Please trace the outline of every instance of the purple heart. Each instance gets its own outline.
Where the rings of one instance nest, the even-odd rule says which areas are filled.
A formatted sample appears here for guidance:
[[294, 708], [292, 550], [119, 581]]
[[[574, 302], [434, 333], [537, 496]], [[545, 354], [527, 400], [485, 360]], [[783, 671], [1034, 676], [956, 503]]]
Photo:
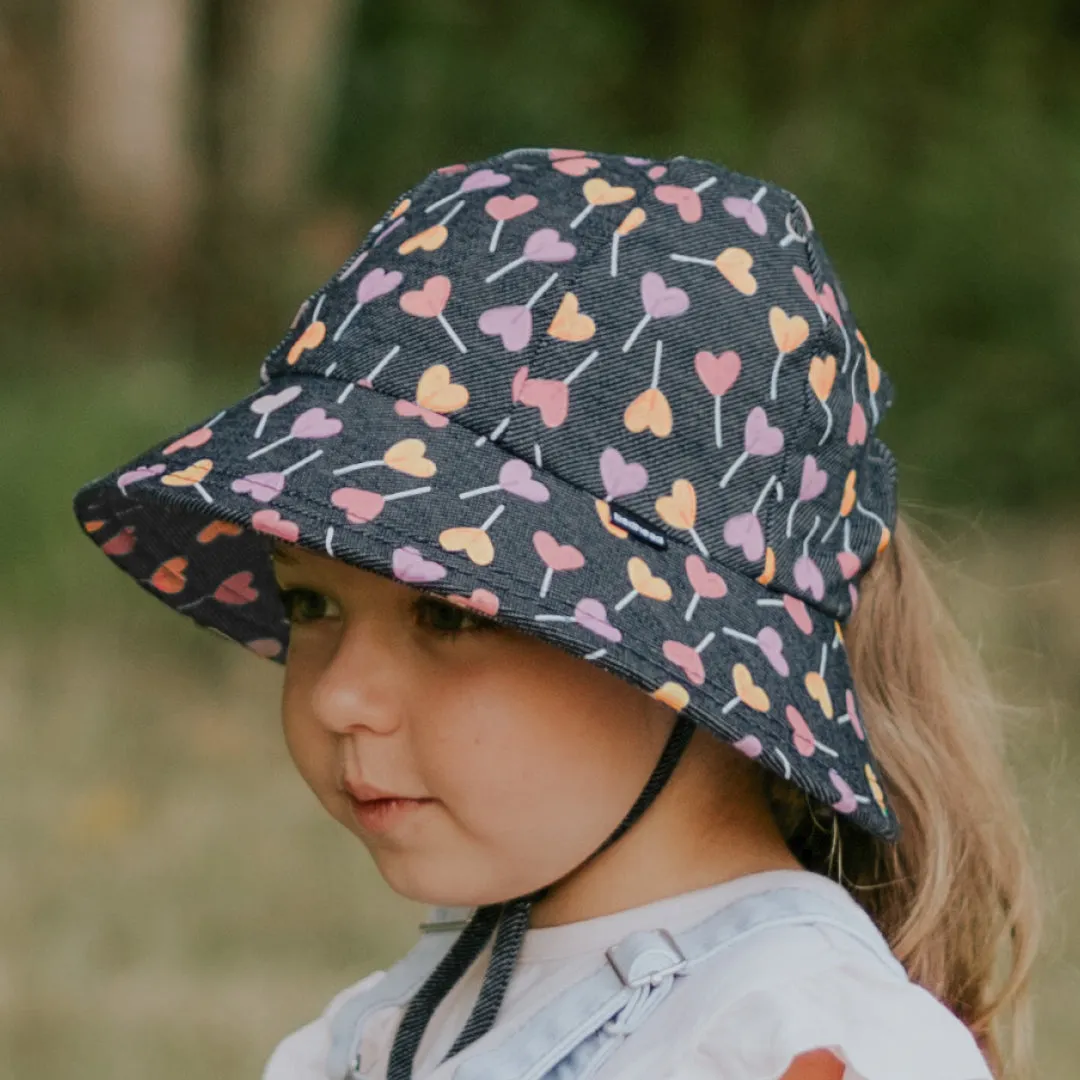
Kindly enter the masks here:
[[780, 675], [785, 677], [789, 675], [789, 665], [783, 654], [783, 642], [781, 637], [774, 627], [766, 626], [760, 630], [756, 636], [760, 648], [773, 667]]
[[579, 600], [575, 608], [574, 617], [579, 624], [610, 641], [617, 642], [621, 641], [622, 633], [608, 622], [605, 607], [599, 600], [592, 598], [584, 598]]
[[302, 438], [324, 438], [338, 434], [342, 429], [342, 422], [338, 419], [327, 417], [324, 408], [316, 407], [307, 410], [295, 419], [290, 432], [293, 437]]
[[648, 481], [648, 475], [644, 466], [639, 463], [628, 463], [615, 447], [607, 447], [600, 456], [600, 472], [606, 495], [610, 499], [633, 494], [644, 489]]
[[284, 389], [278, 393], [265, 395], [257, 399], [250, 404], [250, 410], [258, 415], [266, 415], [287, 404], [299, 396], [302, 391], [300, 386], [293, 385]]
[[511, 177], [488, 168], [484, 168], [472, 173], [463, 181], [459, 190], [459, 194], [505, 186], [511, 182]]
[[762, 752], [762, 745], [760, 741], [756, 736], [751, 735], [747, 735], [732, 743], [732, 746], [750, 758], [758, 758]]
[[130, 471], [126, 472], [119, 477], [117, 481], [118, 487], [123, 491], [127, 486], [140, 480], [159, 475], [167, 470], [165, 464], [156, 464], [151, 466], [142, 466]]
[[265, 503], [270, 501], [280, 494], [285, 486], [285, 475], [279, 472], [268, 472], [248, 475], [233, 481], [231, 487], [232, 491], [242, 494], [249, 494], [253, 499]]
[[416, 547], [408, 546], [393, 550], [392, 565], [394, 577], [409, 583], [422, 583], [435, 581], [444, 577], [447, 573], [446, 568], [436, 562], [425, 559]]
[[745, 426], [745, 448], [747, 453], [759, 456], [770, 456], [780, 452], [784, 443], [784, 437], [781, 428], [769, 426], [767, 415], [763, 407], [755, 406], [748, 415]]
[[813, 596], [815, 600], [820, 601], [824, 595], [824, 583], [822, 572], [812, 558], [808, 556], [801, 556], [794, 564], [794, 577], [797, 587]]
[[530, 340], [533, 327], [531, 309], [524, 305], [513, 305], [488, 309], [479, 316], [478, 325], [482, 332], [490, 336], [500, 335], [505, 348], [512, 352], [518, 352], [525, 348]]
[[373, 268], [362, 277], [357, 286], [356, 295], [358, 304], [364, 304], [395, 289], [401, 282], [403, 277], [400, 271], [395, 270], [388, 272], [381, 268]]
[[653, 318], [662, 318], [680, 315], [688, 309], [690, 301], [686, 292], [677, 287], [667, 287], [661, 275], [653, 271], [649, 271], [642, 276], [640, 289], [642, 303], [646, 312]]
[[536, 503], [546, 502], [550, 496], [548, 488], [542, 483], [532, 477], [532, 469], [524, 460], [513, 458], [505, 462], [499, 472], [499, 483], [504, 490]]
[[558, 231], [551, 228], [543, 228], [533, 232], [528, 238], [524, 247], [524, 256], [530, 260], [540, 262], [566, 262], [573, 258], [576, 253], [576, 247], [572, 242], [560, 240]]
[[725, 523], [723, 535], [726, 544], [733, 547], [741, 547], [746, 558], [754, 563], [764, 556], [765, 546], [762, 528], [758, 519], [753, 513], [744, 513], [731, 518]]
[[825, 470], [819, 468], [813, 455], [807, 455], [804, 459], [798, 501], [805, 502], [813, 499], [822, 493], [827, 485], [828, 475]]
[[728, 196], [723, 201], [723, 205], [726, 211], [734, 217], [744, 219], [750, 229], [758, 235], [764, 235], [767, 231], [767, 224], [764, 214], [759, 205], [752, 200], [740, 197]]
[[831, 804], [832, 808], [842, 813], [848, 814], [852, 812], [858, 807], [858, 803], [851, 788], [835, 770], [830, 768], [828, 772], [829, 778], [833, 785], [842, 797], [836, 802]]

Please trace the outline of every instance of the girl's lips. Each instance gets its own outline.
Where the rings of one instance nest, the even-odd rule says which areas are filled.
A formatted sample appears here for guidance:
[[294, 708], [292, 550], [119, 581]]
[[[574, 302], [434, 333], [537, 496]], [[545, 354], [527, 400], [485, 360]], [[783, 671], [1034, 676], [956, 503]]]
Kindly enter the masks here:
[[369, 800], [360, 802], [350, 792], [348, 796], [353, 818], [361, 829], [373, 833], [386, 832], [418, 810], [436, 800], [429, 798], [422, 799], [390, 798]]

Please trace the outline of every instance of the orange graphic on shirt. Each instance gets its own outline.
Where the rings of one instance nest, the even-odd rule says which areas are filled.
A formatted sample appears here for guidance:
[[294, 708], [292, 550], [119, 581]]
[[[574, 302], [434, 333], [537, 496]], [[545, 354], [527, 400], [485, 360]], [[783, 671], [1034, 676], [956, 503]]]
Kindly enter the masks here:
[[801, 1054], [794, 1058], [779, 1080], [843, 1080], [846, 1066], [827, 1049], [815, 1049]]

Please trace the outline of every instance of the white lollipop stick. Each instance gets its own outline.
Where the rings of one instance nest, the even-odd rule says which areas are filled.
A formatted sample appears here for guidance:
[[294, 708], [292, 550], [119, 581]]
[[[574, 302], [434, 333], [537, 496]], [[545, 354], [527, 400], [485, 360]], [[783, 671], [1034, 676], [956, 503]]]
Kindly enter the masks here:
[[460, 210], [465, 204], [465, 201], [461, 200], [436, 224], [445, 226]]
[[648, 312], [646, 312], [622, 347], [622, 352], [627, 353], [652, 317]]
[[[386, 365], [400, 350], [400, 345], [395, 345], [387, 352], [366, 377], [367, 382], [373, 382], [374, 378], [381, 372]], [[354, 388], [355, 383], [349, 383], [336, 400], [340, 404], [347, 398]]]
[[716, 636], [715, 631], [709, 631], [703, 639], [694, 647], [694, 651], [699, 654], [713, 641]]
[[373, 247], [379, 244], [396, 229], [403, 225], [405, 221], [405, 216], [399, 216], [377, 236], [373, 243]]
[[615, 604], [613, 610], [617, 612], [621, 610], [636, 597], [639, 595], [636, 589], [633, 589]]
[[367, 257], [369, 253], [368, 251], [363, 251], [358, 256], [339, 276], [338, 280], [341, 281], [350, 276], [353, 272]]
[[753, 636], [726, 626], [722, 628], [722, 632], [737, 639], [745, 641], [756, 646], [760, 645], [757, 638]]
[[689, 527], [687, 530], [694, 541], [699, 550], [705, 558], [709, 558], [709, 552], [697, 532], [693, 527]]
[[334, 530], [333, 526], [329, 526], [327, 530], [325, 544], [325, 548], [329, 556], [334, 557], [334, 554], [332, 546], [332, 542]]
[[504, 219], [499, 219], [496, 223], [489, 246], [489, 252], [494, 253], [496, 249], [501, 232], [505, 223]]
[[822, 446], [828, 437], [832, 427], [833, 421], [833, 415], [831, 410], [826, 401], [819, 401], [826, 412], [827, 416], [827, 426], [817, 446]]
[[688, 605], [684, 614], [684, 620], [689, 622], [700, 601], [701, 597], [700, 594], [695, 591]]
[[332, 475], [342, 475], [362, 469], [384, 465], [386, 463], [381, 459], [377, 459], [358, 463], [355, 463], [332, 470]]
[[705, 190], [717, 182], [717, 178], [714, 175], [701, 182], [692, 189], [695, 193], [699, 193], [704, 190]]
[[616, 231], [613, 236], [611, 254], [611, 261], [610, 274], [613, 278], [617, 276], [618, 248], [619, 239], [621, 234]]
[[724, 475], [719, 484], [721, 489], [725, 488], [727, 484], [736, 471], [749, 456], [749, 450], [744, 450], [735, 460]]
[[291, 433], [271, 443], [258, 449], [247, 456], [247, 460], [251, 460], [256, 457], [268, 452], [288, 442], [295, 438]]
[[594, 209], [594, 204], [588, 201], [583, 209], [571, 222], [569, 226], [570, 229], [575, 229], [588, 215]]
[[669, 257], [673, 260], [688, 263], [694, 263], [715, 268], [716, 264], [715, 259], [705, 259], [705, 258], [673, 253]]
[[395, 499], [407, 497], [428, 492], [432, 490], [431, 484], [420, 487], [406, 490], [389, 494], [382, 496], [385, 501], [391, 501]]
[[534, 617], [536, 621], [567, 622], [574, 622], [575, 620], [573, 616], [568, 616], [548, 614], [538, 614]]
[[486, 532], [493, 523], [505, 510], [505, 504], [499, 504], [479, 528], [482, 531]]
[[435, 316], [456, 345], [460, 352], [467, 353], [467, 348], [450, 325], [441, 311]]
[[600, 356], [600, 350], [594, 350], [582, 361], [565, 377], [561, 380], [564, 384], [568, 385], [592, 363]]
[[528, 255], [522, 255], [491, 274], [485, 279], [485, 283], [490, 283], [522, 264], [529, 261]]
[[459, 499], [464, 499], [483, 494], [501, 490], [502, 484], [494, 484], [463, 492], [459, 494]]
[[280, 472], [281, 477], [287, 476], [320, 457], [324, 451], [320, 449], [315, 451], [299, 461], [288, 467]]
[[763, 598], [765, 599], [759, 599], [755, 602], [760, 606], [783, 606], [783, 599]]
[[539, 598], [544, 598], [547, 594], [550, 585], [553, 578], [554, 568], [550, 566], [547, 566], [542, 581], [539, 594]]
[[714, 428], [717, 448], [722, 448], [721, 408], [722, 395], [717, 395], [713, 398], [715, 403], [714, 410]]
[[506, 415], [498, 424], [489, 435], [480, 437], [474, 441], [474, 445], [478, 447], [483, 445], [489, 439], [493, 442], [497, 440], [504, 432], [510, 421], [510, 416]]

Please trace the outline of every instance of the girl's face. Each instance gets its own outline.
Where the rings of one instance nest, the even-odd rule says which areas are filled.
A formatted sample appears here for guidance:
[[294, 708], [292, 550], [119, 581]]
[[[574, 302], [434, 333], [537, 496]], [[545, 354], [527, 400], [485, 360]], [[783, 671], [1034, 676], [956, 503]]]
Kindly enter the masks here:
[[[425, 903], [470, 906], [506, 900], [560, 879], [588, 857], [621, 822], [651, 773], [675, 722], [675, 712], [628, 682], [527, 633], [496, 624], [475, 611], [388, 578], [290, 545], [278, 544], [273, 564], [292, 623], [283, 694], [283, 723], [288, 749], [303, 777], [330, 814], [364, 842], [386, 881], [400, 894]], [[366, 784], [395, 795], [430, 800], [376, 831], [355, 819], [346, 785]]]

